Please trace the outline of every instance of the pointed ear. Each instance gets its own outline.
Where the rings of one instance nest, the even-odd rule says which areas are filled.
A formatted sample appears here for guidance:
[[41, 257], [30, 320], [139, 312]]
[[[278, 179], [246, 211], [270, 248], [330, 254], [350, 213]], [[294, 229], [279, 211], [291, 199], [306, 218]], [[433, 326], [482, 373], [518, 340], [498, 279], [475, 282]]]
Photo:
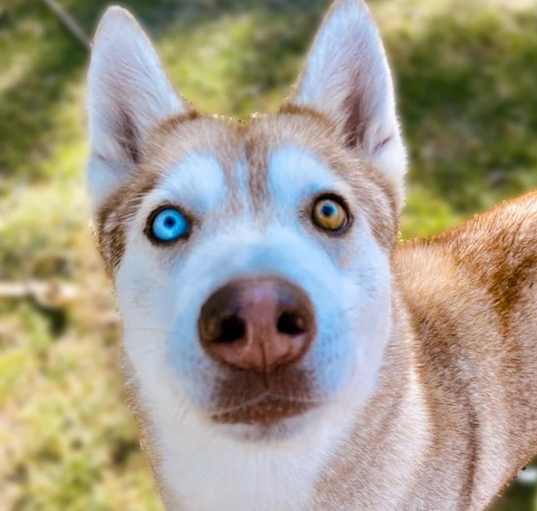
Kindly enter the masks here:
[[336, 0], [327, 15], [317, 35], [307, 61], [305, 69], [290, 100], [292, 104], [310, 107], [325, 114], [334, 121], [347, 145], [362, 150], [377, 170], [385, 174], [402, 203], [404, 192], [404, 177], [406, 170], [406, 152], [401, 135], [396, 110], [393, 83], [384, 48], [376, 26], [363, 0]]
[[171, 115], [185, 113], [188, 107], [175, 93], [163, 70], [155, 50], [140, 26], [129, 12], [119, 7], [111, 7], [104, 14], [99, 24], [94, 40], [88, 76], [88, 95], [87, 104], [89, 120], [90, 146], [90, 156], [88, 176], [94, 207], [98, 208], [106, 198], [132, 175], [139, 163], [144, 140], [150, 130], [162, 120]]

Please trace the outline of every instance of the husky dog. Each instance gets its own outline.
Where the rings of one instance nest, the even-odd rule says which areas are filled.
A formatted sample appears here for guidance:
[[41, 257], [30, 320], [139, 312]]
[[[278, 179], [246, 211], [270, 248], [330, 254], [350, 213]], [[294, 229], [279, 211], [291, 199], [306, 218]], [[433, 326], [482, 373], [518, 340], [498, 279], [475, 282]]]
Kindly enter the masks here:
[[398, 121], [392, 78], [381, 39], [363, 0], [336, 0], [323, 22], [295, 89], [277, 114], [254, 116], [245, 122], [199, 114], [172, 87], [148, 38], [130, 14], [117, 6], [107, 10], [96, 32], [88, 78], [88, 100], [90, 143], [89, 177], [99, 248], [115, 286], [123, 323], [124, 368], [144, 440], [167, 510], [195, 511], [483, 510], [537, 451], [537, 194], [528, 195], [478, 217], [459, 228], [428, 241], [398, 244], [398, 226], [405, 193], [406, 153]]

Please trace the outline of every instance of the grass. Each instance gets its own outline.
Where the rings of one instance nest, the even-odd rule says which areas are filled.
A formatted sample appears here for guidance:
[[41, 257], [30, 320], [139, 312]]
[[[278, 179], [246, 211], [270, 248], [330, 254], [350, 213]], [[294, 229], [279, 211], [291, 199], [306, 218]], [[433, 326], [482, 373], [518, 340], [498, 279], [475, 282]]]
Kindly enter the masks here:
[[[83, 176], [86, 153], [82, 87], [88, 55], [39, 2], [5, 0], [0, 9], [0, 218], [0, 280], [42, 279], [75, 283], [83, 292], [68, 308], [45, 308], [32, 299], [0, 302], [0, 509], [19, 511], [87, 510], [161, 510], [147, 465], [137, 446], [135, 426], [123, 402], [117, 366], [118, 333], [112, 297], [91, 240]], [[537, 17], [534, 0], [370, 0], [385, 36], [398, 84], [401, 111], [412, 156], [408, 204], [403, 221], [404, 237], [431, 235], [496, 202], [537, 186], [537, 86]], [[154, 35], [170, 75], [185, 95], [204, 110], [243, 115], [255, 110], [274, 110], [294, 79], [326, 2], [322, 0], [135, 0], [123, 2], [135, 12]], [[66, 0], [62, 2], [90, 33], [106, 1]], [[516, 487], [502, 504], [501, 510], [537, 510], [535, 490]]]

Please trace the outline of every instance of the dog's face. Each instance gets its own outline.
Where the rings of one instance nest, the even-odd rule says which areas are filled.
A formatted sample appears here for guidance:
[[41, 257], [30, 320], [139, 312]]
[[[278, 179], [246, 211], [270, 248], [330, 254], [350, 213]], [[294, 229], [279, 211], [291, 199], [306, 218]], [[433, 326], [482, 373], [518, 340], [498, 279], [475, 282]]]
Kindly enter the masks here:
[[255, 117], [243, 123], [198, 115], [173, 92], [148, 41], [132, 18], [122, 10], [112, 9], [105, 16], [96, 36], [89, 76], [89, 106], [92, 153], [89, 168], [101, 251], [116, 286], [123, 321], [125, 360], [146, 416], [177, 431], [187, 414], [212, 430], [236, 439], [278, 438], [302, 430], [335, 401], [357, 408], [371, 395], [391, 326], [390, 256], [397, 233], [405, 158], [395, 114], [392, 85], [382, 46], [365, 6], [356, 0], [339, 0], [326, 18], [294, 95], [278, 114]]

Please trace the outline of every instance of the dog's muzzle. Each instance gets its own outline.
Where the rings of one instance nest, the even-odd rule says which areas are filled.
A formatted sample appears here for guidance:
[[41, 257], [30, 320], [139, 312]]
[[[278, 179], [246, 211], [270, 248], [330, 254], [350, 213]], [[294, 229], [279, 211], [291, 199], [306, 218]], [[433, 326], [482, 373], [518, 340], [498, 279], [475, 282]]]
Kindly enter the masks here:
[[208, 355], [219, 364], [225, 375], [213, 393], [211, 418], [218, 423], [270, 425], [291, 417], [303, 414], [313, 406], [309, 398], [311, 393], [310, 376], [301, 363], [316, 337], [316, 324], [313, 306], [305, 292], [295, 285], [279, 277], [237, 278], [213, 293], [201, 308], [198, 324], [200, 342]]

